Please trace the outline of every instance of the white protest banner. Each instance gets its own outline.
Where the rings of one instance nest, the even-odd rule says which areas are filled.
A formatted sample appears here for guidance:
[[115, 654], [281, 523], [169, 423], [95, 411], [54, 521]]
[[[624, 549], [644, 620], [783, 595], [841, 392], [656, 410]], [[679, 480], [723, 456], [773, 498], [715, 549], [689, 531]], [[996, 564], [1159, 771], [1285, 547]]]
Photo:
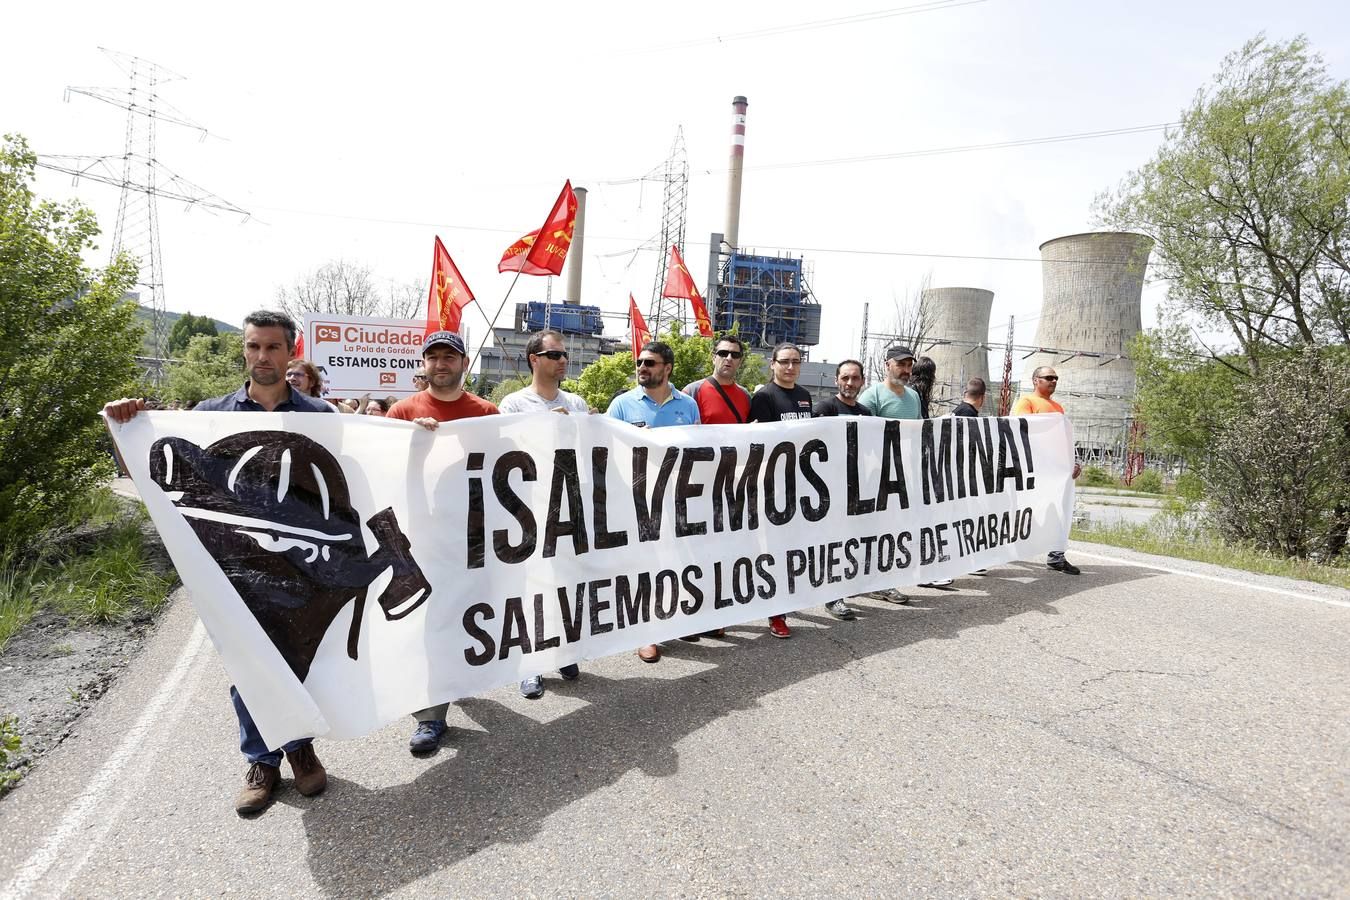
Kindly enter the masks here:
[[764, 425], [638, 429], [604, 416], [506, 415], [443, 423], [435, 433], [404, 422], [333, 415], [155, 412], [110, 427], [147, 507], [228, 669], [270, 746], [305, 735], [357, 737], [414, 710], [469, 695], [579, 661], [824, 603], [861, 592], [921, 583], [1064, 548], [1073, 507], [1071, 428], [1062, 416], [950, 418], [915, 423], [856, 416]]
[[331, 315], [308, 313], [304, 316], [305, 355], [319, 370], [324, 380], [326, 396], [348, 398], [366, 395], [403, 398], [416, 392], [411, 377], [422, 369], [421, 345], [426, 329], [425, 321], [420, 320]]

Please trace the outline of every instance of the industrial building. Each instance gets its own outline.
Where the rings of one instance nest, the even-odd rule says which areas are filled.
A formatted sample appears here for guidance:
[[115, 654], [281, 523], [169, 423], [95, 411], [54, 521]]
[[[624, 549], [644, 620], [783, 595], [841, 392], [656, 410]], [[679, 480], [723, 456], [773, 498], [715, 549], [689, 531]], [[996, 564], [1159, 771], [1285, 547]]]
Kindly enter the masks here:
[[[925, 337], [915, 351], [933, 359], [936, 365], [936, 378], [931, 399], [932, 415], [944, 415], [961, 401], [966, 382], [975, 376], [990, 381], [988, 354], [989, 324], [994, 295], [993, 291], [968, 287], [941, 287], [924, 290], [920, 301], [920, 319]], [[996, 403], [987, 401], [981, 412], [986, 415], [997, 413]], [[997, 385], [989, 389], [996, 394]]]
[[1136, 385], [1134, 363], [1127, 356], [1129, 343], [1141, 330], [1141, 294], [1152, 241], [1144, 235], [1119, 232], [1096, 232], [1058, 237], [1041, 244], [1043, 300], [1035, 341], [1036, 351], [1023, 360], [1022, 391], [1032, 391], [1031, 374], [1037, 366], [1054, 365], [1061, 378], [1055, 397], [1074, 424], [1076, 441], [1081, 445], [1118, 444], [1132, 417]]

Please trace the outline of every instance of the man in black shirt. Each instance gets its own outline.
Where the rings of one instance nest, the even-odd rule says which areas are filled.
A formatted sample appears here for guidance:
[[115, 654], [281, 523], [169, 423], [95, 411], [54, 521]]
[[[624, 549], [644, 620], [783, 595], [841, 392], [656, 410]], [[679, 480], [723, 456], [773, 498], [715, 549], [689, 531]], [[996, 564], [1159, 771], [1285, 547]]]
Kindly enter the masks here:
[[978, 417], [987, 391], [987, 385], [983, 378], [973, 377], [968, 382], [965, 388], [963, 401], [954, 408], [952, 415], [964, 417]]
[[[750, 422], [775, 422], [812, 418], [812, 406], [810, 394], [796, 383], [801, 368], [802, 354], [798, 346], [789, 342], [782, 342], [774, 347], [771, 357], [771, 372], [774, 380], [760, 388], [752, 397], [750, 411]], [[791, 632], [784, 615], [770, 617], [770, 632], [777, 638], [791, 638]]]
[[856, 360], [849, 359], [838, 364], [836, 368], [836, 378], [837, 392], [835, 396], [824, 400], [818, 401], [813, 408], [813, 417], [848, 415], [872, 415], [872, 410], [857, 401], [864, 383], [862, 364]]
[[[837, 392], [835, 396], [817, 402], [812, 410], [815, 417], [850, 415], [868, 416], [872, 415], [871, 410], [856, 401], [864, 383], [862, 362], [850, 359], [838, 364], [836, 368]], [[825, 609], [835, 618], [843, 620], [851, 620], [856, 617], [853, 609], [841, 598], [825, 604]]]

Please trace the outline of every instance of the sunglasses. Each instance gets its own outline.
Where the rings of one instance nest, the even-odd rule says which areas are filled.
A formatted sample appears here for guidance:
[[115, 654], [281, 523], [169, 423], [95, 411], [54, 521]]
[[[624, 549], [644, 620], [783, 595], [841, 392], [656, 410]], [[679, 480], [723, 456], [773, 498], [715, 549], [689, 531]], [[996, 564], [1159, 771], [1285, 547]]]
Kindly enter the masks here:
[[285, 378], [288, 380], [304, 378], [308, 377], [307, 373], [300, 370], [294, 370], [287, 372]]
[[638, 359], [636, 362], [636, 367], [643, 368], [655, 367], [663, 364], [662, 360], [652, 359]]
[[730, 350], [715, 350], [715, 355], [722, 358], [730, 358], [738, 360], [743, 357], [743, 352]]
[[1039, 376], [1040, 380], [1055, 382], [1059, 380], [1059, 376]]
[[554, 361], [556, 361], [569, 358], [568, 352], [563, 350], [547, 350], [533, 354], [537, 356], [542, 356]]
[[784, 367], [801, 366], [801, 359], [774, 359], [773, 362]]

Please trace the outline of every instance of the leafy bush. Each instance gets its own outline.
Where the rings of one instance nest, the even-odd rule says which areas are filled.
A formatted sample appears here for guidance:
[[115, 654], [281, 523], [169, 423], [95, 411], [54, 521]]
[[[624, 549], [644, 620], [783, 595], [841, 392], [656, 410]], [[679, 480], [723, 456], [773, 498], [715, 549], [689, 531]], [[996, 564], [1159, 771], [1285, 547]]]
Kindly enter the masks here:
[[1350, 459], [1350, 364], [1342, 354], [1312, 348], [1268, 365], [1263, 377], [1239, 386], [1240, 413], [1220, 430], [1204, 472], [1214, 522], [1224, 538], [1248, 543], [1257, 549], [1293, 557], [1335, 557], [1344, 549], [1350, 521], [1350, 481], [1347, 477], [1347, 463]]
[[0, 719], [0, 796], [2, 796], [22, 777], [22, 773], [11, 768], [13, 759], [21, 749], [21, 739], [17, 729], [17, 718], [11, 715]]
[[1145, 469], [1136, 476], [1129, 486], [1132, 490], [1148, 493], [1161, 493], [1163, 489], [1163, 479], [1160, 472], [1150, 469]]
[[490, 393], [487, 399], [495, 405], [500, 405], [506, 396], [531, 385], [531, 378], [524, 377], [508, 378], [495, 386]]
[[105, 428], [98, 414], [105, 401], [130, 393], [138, 377], [134, 358], [143, 335], [135, 320], [135, 304], [122, 298], [136, 280], [136, 264], [124, 255], [98, 276], [83, 266], [82, 255], [99, 231], [92, 214], [81, 206], [40, 201], [32, 191], [36, 158], [21, 138], [9, 136], [0, 148], [0, 554], [27, 554], [52, 519], [64, 519], [70, 507], [93, 486], [109, 479], [113, 470]]
[[1080, 474], [1079, 483], [1084, 486], [1101, 487], [1117, 487], [1117, 481], [1112, 475], [1102, 468], [1094, 466], [1086, 466]]
[[1188, 501], [1198, 501], [1203, 499], [1205, 489], [1203, 479], [1196, 472], [1188, 470], [1180, 474], [1175, 481], [1174, 489], [1177, 496]]

